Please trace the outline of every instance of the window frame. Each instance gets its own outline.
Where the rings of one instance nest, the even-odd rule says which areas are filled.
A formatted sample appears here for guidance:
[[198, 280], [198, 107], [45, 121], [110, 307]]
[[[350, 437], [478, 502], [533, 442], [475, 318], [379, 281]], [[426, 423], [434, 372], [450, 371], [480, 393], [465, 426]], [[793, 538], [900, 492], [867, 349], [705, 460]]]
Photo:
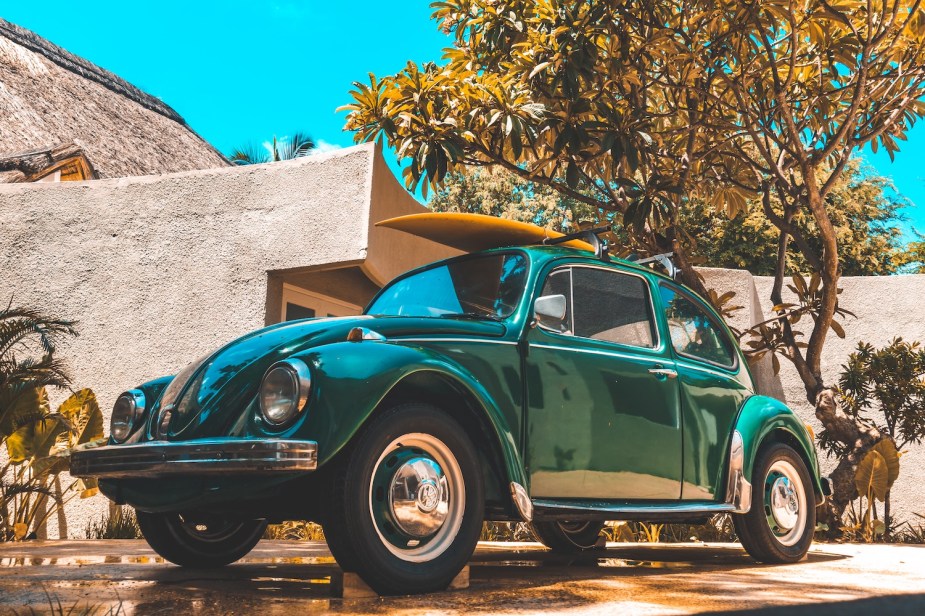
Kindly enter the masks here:
[[725, 322], [718, 318], [713, 309], [694, 293], [688, 291], [679, 285], [665, 281], [659, 281], [658, 289], [665, 288], [685, 298], [701, 310], [715, 329], [720, 333], [725, 341], [729, 344], [733, 360], [732, 364], [721, 364], [708, 359], [685, 353], [677, 350], [671, 341], [670, 326], [666, 312], [667, 306], [659, 292], [659, 300], [662, 305], [661, 313], [672, 352], [679, 357], [724, 370], [730, 373], [735, 374], [739, 372], [741, 365], [738, 345], [733, 339]]
[[[569, 294], [567, 298], [569, 311], [571, 333], [558, 332], [543, 326], [537, 322], [537, 327], [547, 334], [572, 339], [585, 340], [636, 351], [659, 352], [662, 348], [662, 340], [652, 287], [648, 278], [642, 274], [614, 267], [609, 267], [591, 263], [569, 263], [552, 267], [542, 278], [542, 281], [537, 285], [537, 289], [533, 302], [540, 297], [548, 279], [554, 274], [567, 270], [569, 274]], [[641, 346], [578, 335], [574, 333], [575, 327], [574, 302], [574, 271], [577, 268], [604, 270], [614, 275], [624, 275], [642, 280], [648, 299], [648, 307], [650, 318], [650, 325], [654, 335], [653, 346]], [[531, 319], [535, 319], [534, 307], [531, 303], [530, 310]]]

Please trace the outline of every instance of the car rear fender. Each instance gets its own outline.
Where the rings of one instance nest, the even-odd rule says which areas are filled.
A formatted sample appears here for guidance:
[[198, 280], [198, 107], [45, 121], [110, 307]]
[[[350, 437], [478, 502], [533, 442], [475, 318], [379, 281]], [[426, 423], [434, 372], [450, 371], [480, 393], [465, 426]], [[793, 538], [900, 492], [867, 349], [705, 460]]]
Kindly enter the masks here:
[[766, 396], [756, 395], [750, 397], [744, 402], [738, 415], [735, 428], [742, 436], [745, 456], [744, 465], [745, 476], [754, 484], [756, 479], [752, 476], [754, 464], [760, 449], [768, 443], [779, 442], [789, 445], [800, 454], [807, 466], [813, 479], [814, 491], [818, 501], [823, 499], [823, 491], [816, 452], [812, 438], [804, 423], [782, 402]]

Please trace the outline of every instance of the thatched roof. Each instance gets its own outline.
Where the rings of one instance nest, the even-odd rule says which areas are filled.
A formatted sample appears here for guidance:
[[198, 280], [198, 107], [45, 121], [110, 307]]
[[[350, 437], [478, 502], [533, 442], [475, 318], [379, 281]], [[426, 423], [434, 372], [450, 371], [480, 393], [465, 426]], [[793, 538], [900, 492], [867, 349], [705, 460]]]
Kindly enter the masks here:
[[100, 178], [146, 175], [227, 166], [229, 161], [191, 129], [177, 113], [162, 101], [147, 94], [110, 72], [66, 51], [32, 32], [0, 19], [0, 158], [6, 158], [16, 153], [52, 149], [63, 143], [78, 142]]

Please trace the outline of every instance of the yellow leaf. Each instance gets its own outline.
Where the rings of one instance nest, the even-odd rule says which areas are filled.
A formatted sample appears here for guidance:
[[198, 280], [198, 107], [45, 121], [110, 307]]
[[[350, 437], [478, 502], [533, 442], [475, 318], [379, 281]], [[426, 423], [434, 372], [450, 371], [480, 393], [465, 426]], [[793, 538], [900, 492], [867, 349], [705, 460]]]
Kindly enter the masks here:
[[871, 448], [858, 465], [855, 477], [855, 481], [858, 492], [863, 496], [873, 497], [880, 501], [884, 501], [888, 486], [889, 473], [887, 465], [882, 455]]
[[28, 531], [28, 526], [23, 523], [14, 523], [14, 540], [21, 540], [27, 535]]
[[872, 451], [876, 451], [882, 456], [887, 467], [888, 473], [887, 489], [890, 488], [898, 477], [900, 469], [899, 453], [897, 451], [894, 441], [889, 438], [884, 438], [871, 448]]

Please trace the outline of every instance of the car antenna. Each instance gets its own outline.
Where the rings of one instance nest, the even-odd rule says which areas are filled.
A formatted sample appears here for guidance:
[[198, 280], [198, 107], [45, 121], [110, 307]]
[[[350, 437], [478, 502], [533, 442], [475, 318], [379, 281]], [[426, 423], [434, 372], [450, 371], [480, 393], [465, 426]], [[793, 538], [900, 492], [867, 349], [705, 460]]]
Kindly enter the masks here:
[[565, 243], [574, 240], [583, 240], [590, 244], [593, 248], [596, 256], [604, 261], [610, 261], [608, 243], [600, 238], [599, 234], [605, 233], [611, 231], [611, 225], [582, 230], [567, 234], [554, 238], [546, 238], [541, 243], [545, 245], [555, 245]]
[[642, 259], [629, 259], [637, 265], [643, 265], [656, 262], [663, 266], [670, 278], [675, 279], [677, 274], [679, 271], [671, 259], [674, 253], [673, 252], [669, 252]]

